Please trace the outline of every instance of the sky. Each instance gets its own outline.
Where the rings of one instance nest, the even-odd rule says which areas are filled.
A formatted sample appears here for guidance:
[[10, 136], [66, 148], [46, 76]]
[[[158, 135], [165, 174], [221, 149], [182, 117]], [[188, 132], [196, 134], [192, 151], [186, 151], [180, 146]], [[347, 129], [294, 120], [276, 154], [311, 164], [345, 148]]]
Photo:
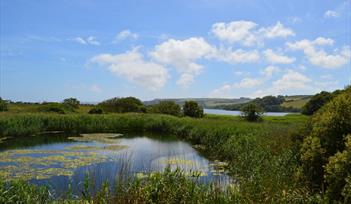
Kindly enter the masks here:
[[281, 95], [314, 94], [322, 90], [331, 91], [342, 88], [351, 83], [351, 48], [351, 0], [297, 0], [293, 1], [271, 0], [139, 0], [1, 0], [0, 18], [0, 97], [15, 101], [61, 101], [65, 98], [73, 97], [86, 102], [97, 102], [114, 97], [134, 96], [144, 100], [156, 98], [203, 97], [225, 98], [260, 97], [267, 95]]

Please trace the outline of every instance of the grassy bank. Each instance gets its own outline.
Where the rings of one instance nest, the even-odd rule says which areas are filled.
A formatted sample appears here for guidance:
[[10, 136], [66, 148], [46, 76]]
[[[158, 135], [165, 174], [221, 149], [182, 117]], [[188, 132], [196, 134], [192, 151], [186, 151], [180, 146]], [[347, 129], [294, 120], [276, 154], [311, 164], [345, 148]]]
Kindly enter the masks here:
[[306, 189], [298, 189], [292, 178], [297, 167], [297, 159], [292, 146], [291, 135], [303, 126], [306, 118], [300, 115], [293, 115], [281, 117], [266, 117], [262, 123], [250, 123], [242, 120], [238, 117], [228, 116], [209, 115], [202, 119], [182, 118], [164, 115], [144, 114], [108, 114], [104, 115], [70, 114], [65, 115], [32, 113], [34, 114], [0, 114], [0, 135], [5, 136], [31, 135], [45, 131], [60, 131], [86, 133], [97, 132], [112, 132], [147, 131], [174, 134], [180, 138], [203, 147], [202, 151], [211, 157], [228, 161], [230, 174], [238, 180], [236, 199], [241, 202], [258, 202], [262, 203], [280, 202], [291, 196], [301, 201], [308, 198]]

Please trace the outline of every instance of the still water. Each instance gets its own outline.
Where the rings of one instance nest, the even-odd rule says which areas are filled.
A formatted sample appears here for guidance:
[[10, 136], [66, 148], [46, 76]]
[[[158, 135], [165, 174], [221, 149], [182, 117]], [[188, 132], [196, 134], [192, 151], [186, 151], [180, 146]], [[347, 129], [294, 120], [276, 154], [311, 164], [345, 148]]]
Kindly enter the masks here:
[[211, 182], [219, 183], [224, 185], [230, 182], [230, 178], [226, 173], [224, 162], [215, 161], [211, 161], [201, 154], [188, 143], [171, 136], [165, 135], [150, 135], [140, 134], [132, 135], [110, 134], [97, 134], [65, 135], [61, 133], [50, 133], [30, 137], [8, 138], [0, 143], [0, 176], [7, 180], [18, 179], [23, 179], [35, 184], [48, 186], [55, 197], [59, 197], [67, 193], [67, 188], [70, 184], [74, 193], [77, 194], [82, 191], [85, 179], [89, 178], [91, 184], [93, 184], [91, 190], [93, 194], [106, 180], [112, 185], [121, 177], [144, 177], [148, 174], [162, 171], [168, 166], [172, 169], [181, 168], [189, 177], [198, 176], [198, 181], [206, 183]]
[[[227, 115], [232, 115], [237, 116], [241, 115], [241, 111], [233, 111], [218, 109], [204, 109], [204, 113], [210, 114]], [[264, 115], [269, 116], [284, 116], [288, 114], [292, 114], [288, 112], [265, 112]]]

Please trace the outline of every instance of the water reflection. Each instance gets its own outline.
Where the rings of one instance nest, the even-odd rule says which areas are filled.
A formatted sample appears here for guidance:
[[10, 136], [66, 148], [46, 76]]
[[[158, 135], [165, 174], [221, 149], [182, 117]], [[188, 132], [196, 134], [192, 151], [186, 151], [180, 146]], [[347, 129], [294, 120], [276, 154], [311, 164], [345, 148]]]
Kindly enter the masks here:
[[153, 172], [162, 171], [168, 166], [174, 170], [177, 168], [184, 170], [186, 174], [191, 175], [195, 172], [201, 182], [220, 182], [223, 184], [230, 182], [230, 178], [225, 171], [225, 163], [215, 162], [210, 161], [198, 152], [189, 144], [174, 137], [165, 135], [129, 135], [123, 136], [115, 134], [89, 134], [82, 137], [60, 134], [52, 134], [40, 135], [36, 137], [29, 137], [6, 139], [0, 146], [0, 176], [7, 178], [9, 180], [15, 178], [22, 178], [39, 185], [49, 185], [54, 192], [56, 196], [63, 196], [67, 191], [67, 186], [71, 184], [73, 192], [77, 193], [81, 191], [84, 179], [88, 174], [91, 181], [92, 187], [91, 191], [95, 192], [105, 181], [109, 181], [112, 186], [119, 177], [131, 177], [135, 176], [140, 177]]

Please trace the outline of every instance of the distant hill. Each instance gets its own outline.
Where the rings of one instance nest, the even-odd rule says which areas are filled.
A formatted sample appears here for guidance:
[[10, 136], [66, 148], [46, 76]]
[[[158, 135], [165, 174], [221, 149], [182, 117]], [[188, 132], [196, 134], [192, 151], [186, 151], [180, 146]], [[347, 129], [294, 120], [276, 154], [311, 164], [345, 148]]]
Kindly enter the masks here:
[[[219, 109], [236, 110], [240, 109], [240, 107], [244, 104], [258, 99], [253, 99], [242, 97], [237, 99], [219, 98], [180, 98], [160, 99], [156, 99], [148, 101], [146, 101], [142, 102], [146, 105], [152, 105], [157, 104], [161, 101], [173, 101], [179, 105], [183, 105], [185, 101], [193, 100], [200, 104], [202, 107], [207, 108]], [[312, 96], [313, 95], [293, 95], [289, 96], [283, 96], [284, 100], [285, 101], [279, 105], [282, 107], [280, 111], [287, 111], [291, 108], [290, 110], [294, 111], [298, 111], [299, 110], [309, 101]]]
[[289, 96], [285, 97], [285, 100], [281, 105], [285, 107], [291, 107], [300, 109], [311, 99], [312, 95], [296, 95], [292, 96]]
[[221, 105], [229, 105], [245, 103], [250, 101], [253, 99], [247, 98], [242, 97], [238, 99], [213, 98], [183, 98], [163, 99], [156, 99], [149, 101], [144, 101], [143, 103], [146, 105], [152, 105], [157, 104], [161, 101], [173, 101], [179, 105], [183, 105], [185, 101], [193, 100], [200, 104], [202, 107], [207, 108], [214, 108]]
[[267, 112], [300, 112], [302, 107], [309, 101], [312, 96], [308, 95], [294, 95], [292, 96], [267, 96], [260, 98], [256, 98], [248, 102], [236, 104], [222, 105], [221, 105], [214, 107], [218, 109], [231, 110], [239, 110], [245, 105], [250, 102], [251, 102], [255, 103], [259, 105]]

